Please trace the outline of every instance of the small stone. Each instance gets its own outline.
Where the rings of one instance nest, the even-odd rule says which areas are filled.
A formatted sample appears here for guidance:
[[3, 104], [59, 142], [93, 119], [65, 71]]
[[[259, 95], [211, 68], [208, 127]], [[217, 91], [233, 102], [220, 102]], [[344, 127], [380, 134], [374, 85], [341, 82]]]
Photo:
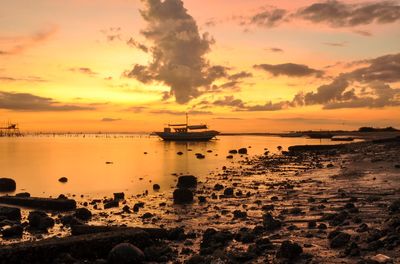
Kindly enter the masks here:
[[338, 232], [338, 234], [332, 238], [332, 239], [330, 242], [330, 247], [333, 248], [338, 248], [346, 246], [346, 244], [350, 241], [351, 235], [348, 234], [344, 232]]
[[207, 201], [205, 196], [200, 196], [198, 197], [199, 203], [205, 203]]
[[179, 151], [178, 153], [177, 151], [177, 155], [183, 155], [183, 152]]
[[270, 231], [281, 228], [282, 224], [279, 220], [274, 219], [274, 217], [269, 213], [267, 213], [263, 215], [263, 224], [265, 229], [269, 231]]
[[235, 210], [233, 213], [233, 217], [237, 219], [240, 218], [240, 219], [248, 217], [247, 216], [247, 212], [238, 210]]
[[153, 184], [153, 190], [158, 191], [160, 190], [160, 185], [158, 184]]
[[12, 192], [16, 190], [16, 184], [15, 180], [14, 180], [10, 178], [0, 178], [0, 192]]
[[124, 200], [125, 196], [123, 192], [120, 192], [112, 194], [114, 195], [114, 200]]
[[229, 155], [225, 157], [228, 159], [233, 159], [233, 155]]
[[55, 222], [52, 218], [48, 216], [45, 212], [41, 211], [31, 211], [28, 216], [28, 219], [30, 227], [35, 229], [44, 230], [54, 226]]
[[281, 245], [276, 254], [278, 258], [283, 258], [291, 260], [295, 259], [300, 256], [300, 255], [303, 251], [302, 247], [297, 243], [295, 243], [289, 240], [285, 240], [287, 241], [283, 241]]
[[111, 264], [129, 264], [134, 263], [139, 264], [143, 263], [143, 262], [145, 258], [143, 251], [138, 248], [135, 246], [129, 243], [121, 243], [117, 245], [109, 252], [108, 259], [108, 263]]
[[240, 148], [238, 151], [239, 154], [247, 154], [247, 148]]
[[23, 192], [15, 194], [16, 197], [22, 197], [26, 198], [30, 197], [30, 193], [26, 192]]
[[224, 196], [233, 196], [234, 194], [234, 188], [229, 187], [225, 189], [224, 192]]
[[236, 150], [229, 150], [229, 154], [236, 154], [239, 152]]
[[12, 220], [16, 221], [21, 219], [21, 212], [20, 208], [4, 206], [0, 206], [0, 217], [4, 217], [5, 219]]
[[64, 183], [68, 182], [68, 178], [66, 177], [62, 177], [58, 179], [59, 182]]
[[224, 189], [224, 186], [221, 184], [217, 183], [216, 185], [215, 183], [214, 190], [218, 191]]
[[370, 260], [378, 264], [386, 264], [391, 263], [393, 262], [391, 258], [385, 255], [381, 254], [378, 254], [370, 258]]
[[86, 208], [79, 208], [75, 210], [75, 212], [74, 216], [78, 219], [85, 221], [87, 221], [91, 219], [92, 215], [91, 211]]
[[107, 209], [115, 207], [119, 207], [119, 201], [117, 200], [113, 200], [109, 201], [108, 200], [105, 204], [104, 202], [104, 209]]

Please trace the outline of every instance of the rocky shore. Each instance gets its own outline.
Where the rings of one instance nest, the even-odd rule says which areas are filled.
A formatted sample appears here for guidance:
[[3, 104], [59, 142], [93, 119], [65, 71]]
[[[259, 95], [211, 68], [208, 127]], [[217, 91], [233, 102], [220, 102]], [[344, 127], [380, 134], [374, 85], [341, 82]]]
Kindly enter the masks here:
[[[236, 263], [400, 263], [400, 137], [389, 139], [329, 146], [296, 146], [272, 155], [266, 150], [265, 155], [249, 157], [245, 148], [226, 154], [242, 156], [238, 164], [228, 166], [205, 177], [198, 177], [190, 175], [176, 175], [177, 183], [172, 190], [151, 194], [145, 193], [129, 197], [123, 193], [116, 193], [111, 197], [66, 197], [48, 198], [30, 197], [29, 193], [0, 197], [0, 224], [1, 232], [0, 263]], [[0, 189], [6, 190], [15, 189], [15, 182], [2, 178], [0, 182]], [[159, 185], [155, 183], [153, 189], [160, 189]]]

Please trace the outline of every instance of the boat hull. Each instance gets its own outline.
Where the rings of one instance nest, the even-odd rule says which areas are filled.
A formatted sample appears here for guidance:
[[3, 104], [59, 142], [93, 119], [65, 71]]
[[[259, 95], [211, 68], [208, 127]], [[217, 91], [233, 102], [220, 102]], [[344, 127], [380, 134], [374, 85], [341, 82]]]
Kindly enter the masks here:
[[218, 131], [210, 130], [211, 131], [195, 132], [186, 132], [182, 133], [172, 132], [155, 132], [155, 134], [159, 136], [161, 138], [166, 141], [208, 141], [215, 137], [215, 136], [219, 134], [219, 132]]

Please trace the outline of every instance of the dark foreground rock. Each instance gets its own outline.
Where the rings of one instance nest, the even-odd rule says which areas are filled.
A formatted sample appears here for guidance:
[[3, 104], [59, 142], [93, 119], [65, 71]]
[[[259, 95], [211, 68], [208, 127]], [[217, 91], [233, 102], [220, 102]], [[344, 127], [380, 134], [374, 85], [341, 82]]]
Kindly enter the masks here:
[[13, 179], [7, 178], [0, 178], [0, 192], [11, 192], [16, 190], [16, 183]]
[[32, 211], [31, 213], [30, 211], [28, 218], [29, 224], [32, 229], [45, 230], [54, 226], [55, 222], [55, 221], [44, 212], [40, 211]]
[[192, 203], [193, 201], [193, 193], [191, 190], [184, 188], [178, 188], [180, 189], [176, 189], [173, 193], [173, 199], [175, 204], [181, 204]]
[[114, 249], [112, 249], [109, 253], [108, 258], [108, 263], [111, 264], [129, 264], [134, 263], [139, 264], [143, 263], [143, 262], [145, 258], [143, 251], [136, 247], [136, 246], [129, 243], [121, 243], [112, 248]]
[[197, 178], [195, 176], [191, 175], [183, 175], [185, 176], [180, 176], [178, 179], [177, 187], [180, 188], [196, 188], [197, 186]]
[[283, 258], [291, 260], [298, 258], [303, 251], [302, 247], [300, 245], [289, 240], [285, 240], [287, 241], [283, 241], [276, 255], [279, 258]]
[[21, 218], [21, 212], [19, 208], [10, 207], [4, 206], [0, 206], [0, 217], [2, 217], [9, 220], [20, 220]]
[[28, 207], [38, 209], [48, 210], [65, 211], [74, 210], [76, 207], [76, 201], [71, 199], [57, 199], [49, 198], [27, 197], [5, 196], [0, 196], [0, 203]]

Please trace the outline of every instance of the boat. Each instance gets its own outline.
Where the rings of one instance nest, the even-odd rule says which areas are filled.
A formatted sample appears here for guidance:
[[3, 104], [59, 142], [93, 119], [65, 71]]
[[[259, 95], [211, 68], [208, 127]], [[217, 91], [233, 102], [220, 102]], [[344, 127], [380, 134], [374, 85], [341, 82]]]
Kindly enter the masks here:
[[209, 130], [207, 125], [202, 124], [198, 125], [188, 125], [188, 116], [186, 113], [186, 123], [182, 124], [169, 124], [165, 127], [163, 132], [153, 132], [159, 137], [166, 141], [208, 141], [216, 137], [220, 132], [213, 130]]

